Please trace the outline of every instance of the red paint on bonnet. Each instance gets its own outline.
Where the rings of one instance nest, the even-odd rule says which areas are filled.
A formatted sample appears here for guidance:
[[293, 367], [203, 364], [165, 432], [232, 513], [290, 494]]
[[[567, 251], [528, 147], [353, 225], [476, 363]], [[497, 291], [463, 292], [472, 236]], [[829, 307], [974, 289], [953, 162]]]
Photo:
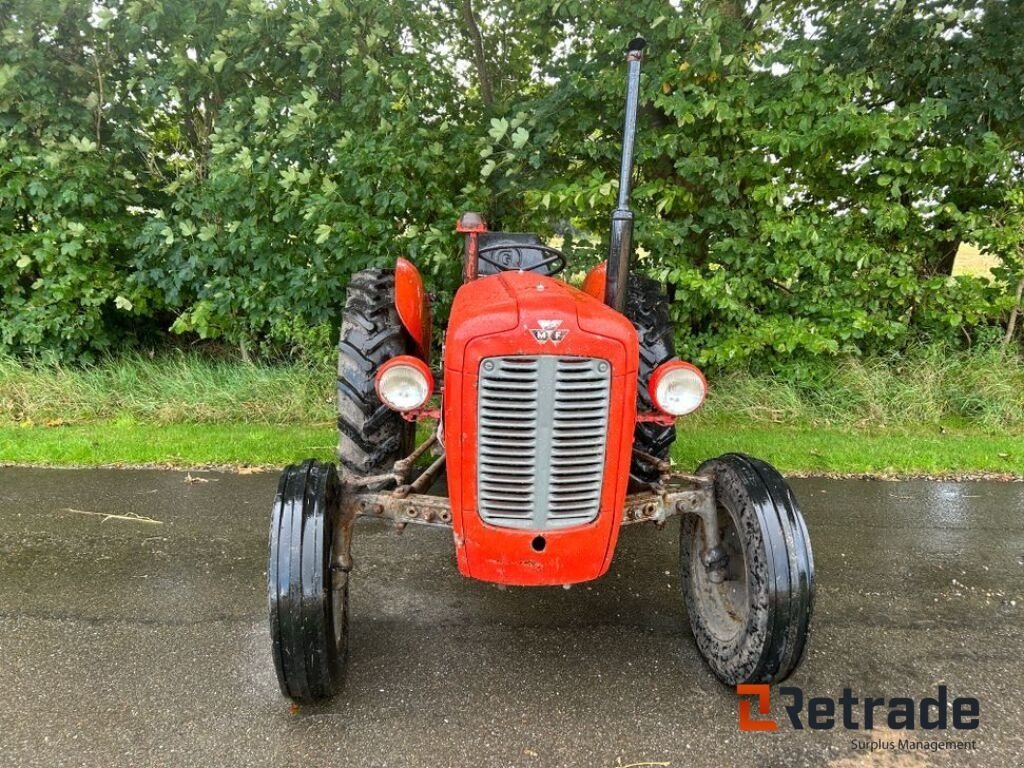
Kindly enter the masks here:
[[[465, 283], [455, 295], [446, 342], [444, 368], [444, 413], [446, 462], [458, 566], [462, 574], [486, 581], [524, 586], [568, 584], [591, 580], [606, 572], [614, 553], [627, 486], [634, 427], [639, 339], [630, 321], [586, 293], [551, 278], [528, 273], [506, 272]], [[546, 542], [541, 552], [532, 546], [539, 532], [500, 527], [485, 523], [478, 513], [476, 480], [478, 372], [482, 359], [495, 356], [552, 354], [601, 358], [610, 361], [612, 372], [604, 478], [599, 513], [596, 521], [571, 528], [541, 532]], [[537, 338], [530, 330], [540, 328], [540, 320], [560, 322], [559, 329], [569, 331], [557, 345]]]

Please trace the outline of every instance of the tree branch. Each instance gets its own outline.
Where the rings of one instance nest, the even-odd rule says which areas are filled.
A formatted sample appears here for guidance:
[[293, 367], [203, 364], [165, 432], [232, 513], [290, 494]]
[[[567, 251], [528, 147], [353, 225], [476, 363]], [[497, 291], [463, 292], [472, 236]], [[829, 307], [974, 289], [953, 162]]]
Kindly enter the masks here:
[[473, 12], [471, 0], [463, 0], [462, 8], [463, 14], [463, 20], [466, 26], [466, 30], [472, 42], [474, 50], [475, 65], [477, 70], [479, 85], [482, 100], [487, 107], [491, 107], [493, 103], [493, 93], [491, 81], [487, 69], [484, 44], [482, 34]]
[[1015, 296], [1015, 303], [1011, 312], [1008, 323], [1006, 332], [1001, 345], [1003, 354], [1005, 353], [1015, 333], [1016, 329], [1017, 320], [1021, 310], [1022, 297], [1024, 297], [1024, 277], [1018, 283]]

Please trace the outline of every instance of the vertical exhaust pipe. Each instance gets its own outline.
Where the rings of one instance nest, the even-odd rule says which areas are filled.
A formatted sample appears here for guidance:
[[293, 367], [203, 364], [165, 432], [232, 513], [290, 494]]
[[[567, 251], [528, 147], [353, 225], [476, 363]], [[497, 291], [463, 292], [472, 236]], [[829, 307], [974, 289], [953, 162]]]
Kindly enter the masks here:
[[605, 304], [624, 314], [627, 298], [629, 269], [632, 253], [633, 214], [629, 207], [632, 182], [641, 62], [646, 41], [638, 36], [628, 44], [626, 58], [628, 66], [625, 115], [617, 208], [612, 212], [606, 278]]

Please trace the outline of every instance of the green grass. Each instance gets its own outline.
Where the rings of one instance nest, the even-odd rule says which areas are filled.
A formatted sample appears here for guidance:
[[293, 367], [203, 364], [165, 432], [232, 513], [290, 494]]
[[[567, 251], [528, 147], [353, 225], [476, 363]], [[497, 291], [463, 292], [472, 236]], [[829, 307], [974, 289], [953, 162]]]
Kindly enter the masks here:
[[[994, 353], [947, 354], [927, 349], [909, 359], [840, 360], [777, 371], [734, 371], [714, 373], [708, 407], [682, 422], [673, 457], [681, 468], [692, 468], [704, 459], [728, 451], [743, 451], [766, 458], [787, 472], [896, 475], [956, 475], [987, 474], [1024, 476], [1024, 363], [1018, 358], [1003, 359]], [[89, 368], [60, 368], [24, 365], [0, 358], [0, 463], [60, 465], [280, 466], [308, 456], [332, 457], [335, 441], [333, 425], [333, 372], [303, 365], [255, 366], [194, 355], [180, 354], [152, 359], [140, 356], [121, 357]]]
[[325, 427], [248, 424], [174, 424], [156, 425], [119, 421], [94, 424], [53, 427], [22, 427], [0, 426], [0, 463], [88, 466], [115, 465], [157, 465], [192, 467], [213, 465], [280, 466], [308, 457], [328, 458], [334, 454], [336, 437], [332, 429]]
[[[896, 430], [873, 432], [840, 428], [776, 426], [707, 419], [681, 429], [672, 457], [681, 469], [694, 469], [702, 460], [730, 451], [742, 451], [765, 458], [786, 472], [889, 475], [1024, 475], [1024, 437], [967, 430], [939, 432]], [[216, 423], [210, 424], [141, 424], [123, 421], [58, 427], [0, 426], [0, 463], [56, 465], [160, 465], [186, 467], [237, 465], [241, 466], [280, 467], [306, 457], [332, 458], [336, 436], [332, 427]]]
[[333, 422], [334, 400], [333, 372], [299, 364], [283, 366], [252, 365], [196, 354], [170, 354], [153, 359], [133, 353], [89, 367], [25, 365], [0, 357], [0, 424], [27, 423], [36, 425], [90, 423], [128, 418], [142, 424], [211, 423], [308, 424], [328, 424]]
[[958, 426], [998, 430], [1024, 431], [1024, 358], [1002, 355], [995, 348], [966, 354], [927, 347], [906, 357], [830, 360], [776, 370], [724, 372], [713, 378], [708, 412], [717, 417], [738, 416], [753, 422], [811, 424], [829, 427], [837, 425], [862, 428], [899, 427], [918, 429], [923, 427]]

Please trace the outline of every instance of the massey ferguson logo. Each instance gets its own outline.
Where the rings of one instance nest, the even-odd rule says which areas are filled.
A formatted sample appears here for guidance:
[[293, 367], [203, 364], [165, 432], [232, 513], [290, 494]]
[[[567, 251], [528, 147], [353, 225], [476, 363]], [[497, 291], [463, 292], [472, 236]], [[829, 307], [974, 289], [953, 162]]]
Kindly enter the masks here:
[[539, 343], [543, 344], [549, 341], [553, 344], [559, 344], [567, 335], [570, 330], [559, 328], [562, 324], [562, 320], [538, 320], [540, 328], [534, 329], [530, 329], [530, 332]]

